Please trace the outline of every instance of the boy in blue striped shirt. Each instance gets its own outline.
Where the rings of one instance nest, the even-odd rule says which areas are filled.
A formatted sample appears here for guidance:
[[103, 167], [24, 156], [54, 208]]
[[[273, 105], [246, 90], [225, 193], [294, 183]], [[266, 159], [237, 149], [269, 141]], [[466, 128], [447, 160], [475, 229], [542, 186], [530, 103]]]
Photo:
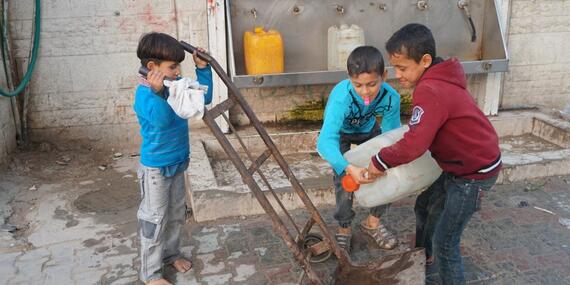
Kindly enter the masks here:
[[[386, 74], [383, 57], [379, 50], [371, 46], [362, 46], [355, 49], [350, 55], [347, 61], [347, 69], [349, 78], [342, 81], [335, 86], [330, 95], [325, 109], [323, 125], [317, 143], [317, 149], [322, 158], [329, 162], [333, 169], [336, 200], [336, 209], [333, 217], [338, 221], [339, 227], [335, 237], [339, 245], [349, 253], [351, 248], [351, 224], [355, 214], [352, 209], [353, 201], [353, 193], [345, 192], [341, 184], [341, 178], [345, 175], [350, 175], [359, 185], [372, 182], [366, 175], [367, 169], [358, 167], [350, 164], [344, 159], [343, 154], [350, 149], [351, 144], [360, 144], [382, 133], [400, 127], [400, 95], [384, 81]], [[370, 209], [370, 215], [360, 224], [362, 232], [368, 235], [383, 249], [394, 249], [398, 242], [394, 235], [389, 232], [380, 221], [381, 215], [385, 214], [389, 205], [382, 205]], [[381, 129], [375, 119], [378, 115], [382, 116]]]
[[[136, 90], [134, 107], [140, 126], [140, 133], [142, 137], [140, 167], [138, 171], [142, 198], [137, 215], [139, 222], [140, 254], [141, 265], [139, 277], [145, 284], [160, 285], [171, 284], [162, 277], [162, 264], [173, 265], [178, 272], [187, 272], [193, 264], [180, 253], [180, 232], [186, 216], [184, 173], [188, 166], [190, 153], [188, 120], [177, 116], [166, 100], [168, 96], [168, 89], [163, 86], [163, 79], [176, 80], [180, 75], [180, 63], [185, 59], [185, 52], [177, 40], [166, 34], [153, 32], [144, 35], [139, 42], [137, 52], [141, 65], [149, 69], [147, 77], [142, 79]], [[204, 97], [204, 103], [209, 104], [212, 99], [212, 74], [210, 66], [194, 54], [193, 58], [196, 65], [196, 72], [199, 83], [208, 86], [208, 90]]]

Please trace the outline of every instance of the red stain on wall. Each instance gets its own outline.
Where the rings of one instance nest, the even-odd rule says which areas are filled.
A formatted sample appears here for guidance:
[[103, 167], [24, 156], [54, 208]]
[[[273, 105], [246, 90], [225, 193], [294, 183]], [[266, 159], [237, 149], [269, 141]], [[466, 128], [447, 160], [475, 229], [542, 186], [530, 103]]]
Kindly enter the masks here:
[[126, 19], [124, 18], [120, 20], [118, 24], [118, 29], [123, 33], [132, 33], [136, 31], [136, 25], [135, 21], [132, 21], [132, 19]]
[[[174, 24], [170, 21], [170, 17], [168, 20], [164, 20], [159, 17], [155, 16], [153, 12], [152, 7], [149, 2], [143, 11], [143, 13], [139, 15], [139, 19], [144, 22], [152, 26], [152, 29], [156, 31], [166, 31], [168, 26]], [[176, 16], [174, 16], [174, 19], [176, 19]]]

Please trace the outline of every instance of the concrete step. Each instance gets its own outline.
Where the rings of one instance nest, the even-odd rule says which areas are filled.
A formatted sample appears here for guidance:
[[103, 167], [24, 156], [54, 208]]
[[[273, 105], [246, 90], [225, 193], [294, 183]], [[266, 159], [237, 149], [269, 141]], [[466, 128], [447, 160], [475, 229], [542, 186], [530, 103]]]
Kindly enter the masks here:
[[[498, 183], [508, 183], [528, 179], [550, 176], [570, 174], [570, 123], [537, 112], [506, 112], [490, 119], [500, 136], [500, 140], [504, 165], [499, 177]], [[243, 183], [239, 174], [216, 140], [211, 137], [204, 137], [192, 143], [192, 158], [188, 173], [189, 194], [196, 221], [204, 221], [227, 217], [252, 215], [265, 213], [256, 199], [247, 186]], [[332, 170], [315, 152], [315, 145], [318, 131], [292, 131], [280, 130], [274, 133], [269, 129], [272, 138], [297, 178], [301, 183], [316, 206], [336, 204], [332, 183]], [[288, 210], [296, 209], [304, 207], [297, 195], [293, 193], [289, 183], [276, 162], [268, 160], [261, 169], [279, 199]], [[257, 135], [250, 135], [240, 133], [244, 144], [252, 154], [253, 159], [257, 158], [266, 147]], [[240, 143], [234, 135], [227, 135], [236, 150], [241, 151]], [[279, 210], [279, 206], [269, 191], [265, 191], [274, 208]], [[267, 190], [262, 178], [258, 176], [254, 176], [262, 190]], [[251, 163], [246, 153], [240, 152], [247, 168]]]

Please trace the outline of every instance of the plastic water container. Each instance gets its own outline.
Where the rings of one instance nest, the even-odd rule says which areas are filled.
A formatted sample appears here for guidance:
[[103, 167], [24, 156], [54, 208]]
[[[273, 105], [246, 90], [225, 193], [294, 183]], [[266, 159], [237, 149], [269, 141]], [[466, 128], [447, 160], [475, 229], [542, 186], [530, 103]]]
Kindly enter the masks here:
[[[442, 171], [436, 162], [431, 156], [431, 153], [428, 151], [415, 160], [407, 164], [401, 165], [387, 170], [386, 175], [369, 184], [362, 184], [358, 191], [354, 192], [357, 202], [364, 207], [371, 207], [391, 203], [397, 201], [410, 195], [418, 193], [424, 190], [429, 186], [441, 175]], [[400, 140], [409, 129], [407, 125], [402, 127], [380, 135], [346, 152], [344, 156], [351, 164], [361, 167], [368, 167], [371, 157], [377, 153], [381, 149], [391, 145]]]
[[262, 27], [256, 27], [253, 32], [247, 30], [244, 34], [244, 52], [246, 73], [249, 75], [279, 73], [284, 72], [284, 52], [283, 41], [281, 35], [278, 31], [270, 29], [269, 31], [265, 31]]
[[339, 27], [335, 26], [329, 27], [328, 32], [327, 59], [328, 57], [328, 70], [345, 70], [348, 57], [354, 49], [365, 44], [364, 30], [356, 25], [349, 26], [344, 24]]

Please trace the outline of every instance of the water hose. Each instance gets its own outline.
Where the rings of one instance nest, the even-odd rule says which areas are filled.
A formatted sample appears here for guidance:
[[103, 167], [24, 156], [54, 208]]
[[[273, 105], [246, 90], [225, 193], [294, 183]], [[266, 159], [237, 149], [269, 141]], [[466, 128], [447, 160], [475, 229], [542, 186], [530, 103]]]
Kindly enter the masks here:
[[[13, 97], [21, 93], [26, 87], [29, 84], [37, 59], [39, 47], [40, 34], [41, 5], [40, 0], [35, 0], [35, 22], [33, 39], [33, 43], [31, 55], [26, 72], [23, 79], [16, 88], [12, 91], [7, 91], [1, 88], [0, 89], [0, 95], [7, 97]], [[2, 32], [0, 36], [2, 43], [1, 51], [4, 69], [6, 73], [6, 77], [9, 78], [8, 75], [7, 62], [6, 64], [7, 52], [7, 19], [6, 21], [3, 16], [0, 24], [2, 27]]]

